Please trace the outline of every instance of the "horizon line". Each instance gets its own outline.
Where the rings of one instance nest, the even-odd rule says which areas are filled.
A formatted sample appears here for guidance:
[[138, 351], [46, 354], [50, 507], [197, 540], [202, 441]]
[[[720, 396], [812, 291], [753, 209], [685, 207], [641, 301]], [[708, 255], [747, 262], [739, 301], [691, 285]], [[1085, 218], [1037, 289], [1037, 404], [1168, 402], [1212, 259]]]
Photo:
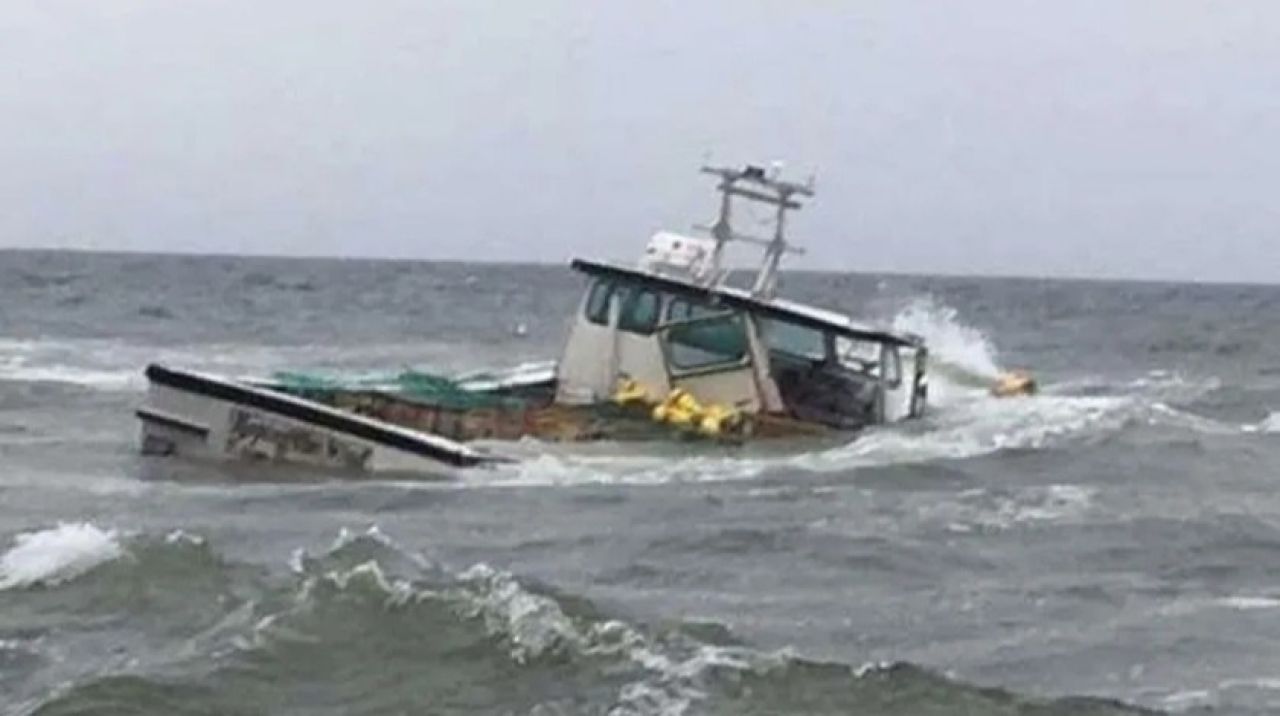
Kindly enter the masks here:
[[[0, 248], [0, 253], [32, 253], [140, 256], [285, 260], [392, 262], [557, 267], [567, 268], [571, 257], [556, 261], [439, 257], [371, 255], [248, 253], [117, 248], [10, 246]], [[803, 273], [827, 275], [852, 275], [926, 279], [932, 278], [990, 280], [1165, 285], [1201, 285], [1231, 287], [1280, 287], [1280, 280], [1273, 282], [1208, 278], [1196, 279], [1135, 276], [1048, 275], [1005, 273], [962, 273], [945, 271], [917, 272], [892, 269], [839, 269], [782, 267], [782, 273]], [[753, 271], [753, 267], [739, 267], [731, 271]]]

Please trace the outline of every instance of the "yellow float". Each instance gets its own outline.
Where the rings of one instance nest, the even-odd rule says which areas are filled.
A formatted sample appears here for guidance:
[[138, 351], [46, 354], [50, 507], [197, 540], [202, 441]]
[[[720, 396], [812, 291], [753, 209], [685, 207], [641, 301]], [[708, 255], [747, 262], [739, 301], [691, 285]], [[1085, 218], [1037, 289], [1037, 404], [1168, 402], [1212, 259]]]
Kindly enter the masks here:
[[991, 394], [996, 397], [1004, 397], [1027, 396], [1035, 394], [1038, 388], [1036, 381], [1030, 373], [1019, 370], [1015, 370], [1000, 375], [993, 384], [990, 390]]
[[660, 401], [655, 400], [645, 387], [633, 380], [629, 379], [620, 382], [612, 398], [614, 403], [624, 406], [652, 406], [648, 414], [654, 422], [665, 424], [693, 434], [711, 438], [721, 438], [739, 435], [744, 422], [741, 412], [729, 406], [718, 404], [702, 404], [689, 391], [679, 388], [673, 389]]

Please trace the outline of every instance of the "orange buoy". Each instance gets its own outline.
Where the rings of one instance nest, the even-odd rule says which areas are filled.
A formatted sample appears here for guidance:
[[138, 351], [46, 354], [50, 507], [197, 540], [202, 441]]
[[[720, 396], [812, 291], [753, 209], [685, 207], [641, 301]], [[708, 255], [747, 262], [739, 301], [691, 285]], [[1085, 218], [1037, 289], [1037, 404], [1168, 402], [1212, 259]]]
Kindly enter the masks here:
[[1037, 384], [1033, 376], [1026, 372], [1018, 370], [1001, 374], [996, 380], [990, 390], [991, 394], [996, 397], [1005, 397], [1026, 396], [1035, 394], [1037, 390]]

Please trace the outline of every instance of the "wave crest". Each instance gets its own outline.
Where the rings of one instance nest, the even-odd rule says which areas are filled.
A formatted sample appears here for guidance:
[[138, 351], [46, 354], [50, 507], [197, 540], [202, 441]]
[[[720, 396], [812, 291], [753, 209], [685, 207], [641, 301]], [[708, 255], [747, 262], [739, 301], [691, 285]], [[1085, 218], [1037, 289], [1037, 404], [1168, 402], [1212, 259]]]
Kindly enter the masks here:
[[[198, 703], [207, 713], [256, 712], [276, 703], [309, 713], [430, 711], [434, 713], [595, 713], [613, 716], [678, 716], [697, 713], [752, 714], [793, 713], [945, 713], [960, 699], [983, 712], [1038, 714], [1073, 713], [1134, 713], [1123, 705], [1074, 699], [1067, 702], [1034, 701], [998, 690], [969, 686], [910, 664], [854, 665], [807, 660], [787, 651], [767, 652], [736, 643], [710, 643], [703, 630], [678, 626], [655, 629], [602, 613], [585, 599], [548, 590], [501, 569], [481, 563], [459, 571], [437, 566], [374, 528], [342, 532], [327, 551], [297, 558], [284, 584], [263, 585], [254, 598], [239, 605], [207, 600], [201, 626], [179, 649], [161, 649], [102, 673], [63, 675], [43, 698], [28, 699], [34, 710], [50, 714], [128, 710], [137, 713], [170, 713], [176, 704]], [[176, 532], [164, 539], [131, 539], [136, 571], [144, 576], [175, 560], [191, 562], [217, 579], [239, 579], [248, 566], [228, 564], [202, 538]], [[90, 580], [68, 582], [63, 589], [92, 588]], [[133, 617], [154, 620], [150, 612]]]
[[0, 559], [0, 590], [30, 587], [38, 585], [57, 585], [71, 580], [94, 569], [100, 565], [120, 558], [124, 553], [116, 530], [105, 530], [90, 523], [82, 522], [71, 523], [63, 522], [52, 528], [18, 534], [14, 539], [14, 544]]
[[968, 382], [978, 383], [985, 387], [1003, 372], [999, 364], [997, 351], [992, 341], [980, 330], [964, 323], [960, 318], [958, 310], [943, 303], [931, 296], [916, 297], [893, 317], [892, 326], [897, 331], [913, 333], [924, 338], [934, 366], [942, 366], [947, 372]]

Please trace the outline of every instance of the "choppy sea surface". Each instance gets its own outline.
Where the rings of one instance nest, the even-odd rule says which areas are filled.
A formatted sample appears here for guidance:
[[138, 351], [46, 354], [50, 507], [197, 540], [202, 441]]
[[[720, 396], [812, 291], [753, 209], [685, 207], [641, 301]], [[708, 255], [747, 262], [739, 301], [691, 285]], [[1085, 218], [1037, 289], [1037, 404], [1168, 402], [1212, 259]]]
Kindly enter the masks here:
[[[200, 465], [138, 456], [135, 418], [148, 360], [251, 377], [289, 368], [354, 373], [410, 367], [442, 373], [555, 358], [583, 283], [560, 267], [0, 251], [0, 714], [982, 714], [1280, 714], [1280, 411], [1280, 288], [787, 273], [784, 293], [924, 335], [933, 349], [932, 413], [917, 425], [872, 430], [845, 444], [712, 447], [518, 444], [524, 462], [451, 482], [351, 481], [245, 465]], [[1034, 370], [1045, 390], [1033, 399], [997, 400], [984, 394], [983, 383], [1007, 367]]]

